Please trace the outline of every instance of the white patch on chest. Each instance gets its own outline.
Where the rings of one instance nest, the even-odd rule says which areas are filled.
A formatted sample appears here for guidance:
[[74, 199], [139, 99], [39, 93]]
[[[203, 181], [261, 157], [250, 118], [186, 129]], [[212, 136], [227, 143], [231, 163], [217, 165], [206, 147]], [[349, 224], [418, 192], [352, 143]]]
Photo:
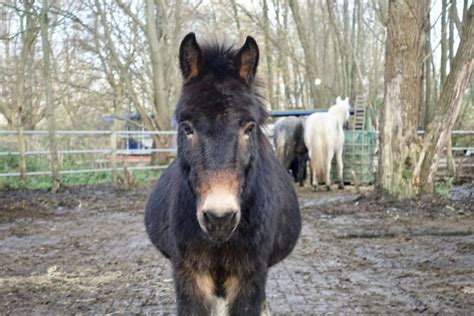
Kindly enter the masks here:
[[211, 316], [227, 316], [229, 315], [228, 308], [227, 300], [221, 297], [214, 297], [212, 305], [211, 314]]

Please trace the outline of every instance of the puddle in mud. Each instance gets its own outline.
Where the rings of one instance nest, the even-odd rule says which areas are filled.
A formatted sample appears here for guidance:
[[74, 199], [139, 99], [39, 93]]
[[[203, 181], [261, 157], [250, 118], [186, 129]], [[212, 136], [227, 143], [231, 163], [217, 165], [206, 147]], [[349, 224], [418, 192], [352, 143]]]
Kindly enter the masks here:
[[449, 192], [449, 198], [454, 201], [468, 201], [470, 200], [473, 204], [474, 202], [474, 183], [468, 183], [452, 188]]
[[355, 200], [360, 196], [354, 194], [348, 195], [335, 195], [325, 196], [321, 194], [316, 198], [304, 198], [300, 199], [300, 207], [303, 208], [308, 208], [317, 206], [321, 206], [332, 203], [343, 203], [350, 202]]

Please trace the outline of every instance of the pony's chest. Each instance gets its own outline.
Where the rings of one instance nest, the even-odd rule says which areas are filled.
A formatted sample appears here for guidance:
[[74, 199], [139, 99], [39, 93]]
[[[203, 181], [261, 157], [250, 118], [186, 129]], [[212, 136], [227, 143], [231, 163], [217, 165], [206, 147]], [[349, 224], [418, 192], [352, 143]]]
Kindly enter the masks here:
[[235, 248], [230, 245], [226, 245], [221, 248], [210, 248], [206, 249], [200, 248], [194, 248], [188, 249], [185, 260], [190, 264], [190, 268], [199, 272], [211, 274], [213, 279], [217, 282], [225, 280], [230, 276], [237, 275], [245, 275], [251, 273], [255, 268], [255, 263], [256, 259], [254, 254], [248, 252], [239, 247]]
[[229, 295], [229, 291], [233, 291], [238, 279], [243, 280], [254, 273], [255, 269], [255, 259], [245, 253], [240, 253], [230, 248], [224, 248], [220, 249], [189, 249], [184, 259], [186, 270], [194, 276], [199, 276], [202, 280], [197, 283], [204, 284], [212, 284], [213, 294], [219, 297], [224, 297]]

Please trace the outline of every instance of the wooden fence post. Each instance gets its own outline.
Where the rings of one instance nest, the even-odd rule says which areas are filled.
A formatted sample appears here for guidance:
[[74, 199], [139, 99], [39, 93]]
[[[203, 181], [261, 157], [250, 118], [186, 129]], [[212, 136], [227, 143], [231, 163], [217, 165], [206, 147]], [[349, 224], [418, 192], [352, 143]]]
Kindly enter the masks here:
[[447, 145], [446, 150], [447, 175], [450, 177], [454, 176], [456, 172], [456, 168], [452, 153], [452, 134], [450, 133], [448, 137]]
[[18, 128], [18, 132], [17, 137], [18, 141], [19, 159], [19, 170], [20, 176], [22, 181], [26, 181], [26, 160], [25, 156], [26, 146], [24, 131], [22, 126], [20, 125]]
[[114, 122], [111, 134], [111, 155], [110, 159], [111, 159], [112, 179], [112, 184], [117, 187], [117, 136], [115, 120], [114, 121]]

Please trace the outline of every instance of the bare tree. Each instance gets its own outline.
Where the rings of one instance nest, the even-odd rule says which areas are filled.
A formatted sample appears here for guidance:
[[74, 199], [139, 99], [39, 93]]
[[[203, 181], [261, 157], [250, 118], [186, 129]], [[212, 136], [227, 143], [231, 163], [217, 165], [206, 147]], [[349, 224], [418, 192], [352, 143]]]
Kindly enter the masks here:
[[14, 100], [16, 101], [9, 106], [5, 103], [0, 103], [0, 109], [1, 111], [10, 123], [17, 131], [18, 139], [19, 161], [19, 170], [21, 178], [24, 180], [26, 179], [26, 169], [27, 171], [25, 154], [26, 148], [26, 141], [24, 133], [25, 103], [25, 83], [28, 60], [31, 56], [35, 41], [39, 30], [37, 22], [33, 9], [31, 1], [25, 1], [23, 13], [26, 19], [26, 23], [25, 27], [21, 29], [22, 33], [22, 43], [19, 62], [16, 67], [15, 94]]
[[473, 21], [474, 5], [471, 6], [462, 24], [462, 34], [460, 43], [436, 106], [436, 114], [428, 124], [423, 138], [418, 138], [416, 134], [421, 92], [421, 59], [425, 51], [423, 46], [426, 42], [423, 37], [427, 33], [423, 29], [429, 1], [415, 3], [416, 5], [408, 6], [408, 0], [390, 1], [389, 11], [388, 34], [386, 53], [385, 102], [382, 115], [381, 137], [377, 183], [378, 189], [400, 197], [410, 197], [425, 193], [433, 193], [439, 161], [443, 153], [460, 110], [465, 89], [468, 85], [474, 66], [474, 26]]
[[43, 49], [43, 78], [45, 85], [45, 91], [44, 91], [46, 102], [46, 115], [48, 122], [48, 136], [49, 150], [51, 158], [51, 162], [52, 190], [53, 192], [57, 192], [61, 184], [59, 176], [59, 169], [58, 152], [56, 142], [56, 117], [54, 107], [54, 99], [51, 75], [51, 69], [50, 54], [51, 48], [49, 42], [49, 26], [48, 13], [49, 5], [48, 0], [43, 0], [42, 6], [39, 19], [39, 22], [41, 30], [41, 41]]
[[164, 25], [167, 22], [160, 19], [166, 16], [163, 12], [161, 15], [155, 15], [155, 11], [159, 9], [165, 10], [162, 8], [156, 8], [154, 0], [146, 0], [146, 34], [149, 44], [150, 56], [152, 68], [153, 92], [153, 103], [156, 110], [157, 116], [156, 120], [160, 129], [165, 130], [170, 129], [171, 108], [166, 99], [166, 93], [163, 86], [165, 82], [165, 74], [163, 70], [164, 60], [162, 54], [165, 48], [160, 43], [160, 37], [163, 35], [158, 35], [157, 30], [163, 29]]
[[377, 185], [378, 189], [400, 197], [411, 197], [417, 193], [413, 179], [413, 173], [417, 159], [418, 145], [417, 133], [422, 86], [422, 62], [425, 52], [425, 33], [424, 25], [429, 8], [429, 0], [417, 1], [395, 0], [389, 2], [388, 34], [385, 59], [385, 94], [381, 120], [379, 157], [378, 162]]
[[427, 16], [426, 15], [427, 20], [425, 23], [426, 43], [425, 52], [426, 56], [424, 59], [424, 65], [423, 63], [424, 71], [424, 94], [423, 115], [423, 122], [422, 126], [425, 128], [430, 120], [433, 112], [433, 103], [432, 87], [434, 79], [435, 79], [432, 73], [432, 67], [433, 59], [431, 41], [431, 33], [430, 16], [429, 12]]
[[57, 192], [60, 187], [59, 164], [58, 157], [56, 135], [56, 122], [54, 98], [52, 86], [51, 73], [50, 53], [49, 30], [48, 31], [49, 26], [48, 13], [49, 5], [48, 0], [43, 0], [39, 20], [41, 32], [43, 57], [43, 78], [45, 85], [45, 96], [47, 112], [48, 130], [48, 140], [51, 159], [52, 183], [52, 192]]
[[319, 98], [315, 82], [317, 78], [316, 75], [317, 71], [316, 66], [315, 50], [311, 48], [310, 41], [308, 35], [309, 33], [302, 17], [299, 2], [293, 0], [289, 0], [289, 5], [291, 9], [300, 42], [303, 49], [306, 72], [306, 83], [309, 88], [311, 98], [311, 102], [307, 102], [314, 105]]
[[448, 36], [447, 29], [448, 21], [447, 16], [448, 4], [447, 0], [442, 0], [442, 5], [441, 28], [441, 49], [440, 72], [440, 86], [443, 86], [446, 77], [448, 54]]
[[460, 111], [465, 90], [468, 86], [474, 67], [474, 5], [471, 5], [462, 24], [462, 34], [459, 46], [453, 61], [452, 67], [444, 85], [440, 96], [437, 103], [437, 114], [429, 124], [426, 129], [426, 133], [423, 139], [423, 145], [412, 177], [422, 193], [431, 193], [434, 191], [435, 177], [437, 173], [439, 161], [441, 157], [450, 136], [451, 131], [455, 123]]
[[[265, 48], [262, 57], [262, 76], [268, 78], [266, 93], [270, 109], [328, 107], [336, 96], [368, 93], [371, 118], [377, 123], [382, 103], [384, 50], [388, 21], [388, 0], [372, 0], [365, 2], [318, 0], [297, 1], [265, 0], [248, 3], [236, 1], [181, 1], [169, 3], [161, 1], [132, 2], [120, 0], [52, 1], [48, 2], [50, 58], [49, 72], [51, 87], [47, 87], [42, 73], [43, 67], [40, 43], [37, 39], [40, 29], [38, 20], [41, 3], [33, 6], [31, 1], [20, 2], [11, 0], [5, 2], [8, 14], [4, 20], [15, 30], [7, 32], [0, 43], [3, 50], [0, 78], [6, 83], [1, 86], [0, 110], [7, 119], [9, 127], [19, 131], [18, 147], [20, 152], [25, 152], [24, 130], [38, 126], [46, 127], [47, 120], [42, 120], [46, 109], [43, 91], [51, 90], [58, 127], [65, 128], [77, 126], [76, 117], [86, 117], [86, 127], [102, 127], [100, 118], [104, 113], [138, 112], [147, 130], [170, 130], [172, 112], [179, 90], [180, 80], [177, 68], [176, 53], [183, 31], [195, 31], [200, 39], [206, 40], [206, 34], [221, 35], [220, 29], [231, 22], [236, 34], [226, 31], [226, 35], [236, 41], [251, 33]], [[430, 27], [428, 14], [423, 15], [423, 34], [414, 33], [410, 39], [417, 43], [415, 49], [423, 48], [422, 56], [423, 72], [419, 73], [418, 68], [402, 67], [400, 60], [394, 57], [388, 62], [387, 71], [401, 75], [392, 77], [387, 75], [386, 104], [393, 105], [390, 98], [396, 79], [400, 78], [400, 106], [407, 106], [398, 112], [391, 110], [386, 114], [396, 118], [397, 124], [382, 118], [382, 127], [393, 132], [391, 140], [401, 145], [393, 148], [393, 154], [410, 167], [402, 168], [400, 164], [385, 165], [389, 171], [407, 178], [393, 176], [400, 188], [411, 182], [416, 187], [416, 181], [408, 180], [418, 159], [416, 151], [422, 144], [418, 144], [415, 125], [427, 127], [432, 119], [439, 89], [438, 83], [447, 81], [446, 73], [454, 67], [456, 37], [464, 27], [470, 1], [458, 2], [447, 0], [442, 2], [441, 27], [441, 64], [434, 61], [433, 49], [437, 49], [436, 34]], [[406, 16], [412, 16], [426, 0], [412, 2], [395, 0], [392, 5], [407, 4]], [[413, 49], [400, 44], [397, 53], [405, 59], [418, 58]], [[400, 18], [399, 24], [415, 30], [420, 24]], [[404, 89], [403, 71], [411, 72], [413, 80], [407, 85], [410, 89]], [[167, 139], [153, 135], [155, 147], [167, 146]], [[21, 174], [27, 170], [23, 153], [20, 157]], [[418, 92], [418, 79], [424, 74], [423, 89]], [[456, 11], [462, 4], [463, 9], [462, 20]], [[395, 51], [390, 43], [386, 50]], [[61, 25], [61, 35], [55, 32]], [[411, 113], [407, 119], [403, 113]]]
[[268, 10], [267, 0], [262, 0], [263, 8], [263, 25], [265, 48], [266, 57], [267, 73], [267, 80], [268, 100], [270, 103], [271, 108], [279, 108], [275, 101], [275, 96], [273, 91], [274, 87], [273, 80], [274, 82], [272, 66], [273, 68], [273, 56], [272, 58], [273, 53], [270, 45], [270, 22], [268, 14], [269, 8]]

